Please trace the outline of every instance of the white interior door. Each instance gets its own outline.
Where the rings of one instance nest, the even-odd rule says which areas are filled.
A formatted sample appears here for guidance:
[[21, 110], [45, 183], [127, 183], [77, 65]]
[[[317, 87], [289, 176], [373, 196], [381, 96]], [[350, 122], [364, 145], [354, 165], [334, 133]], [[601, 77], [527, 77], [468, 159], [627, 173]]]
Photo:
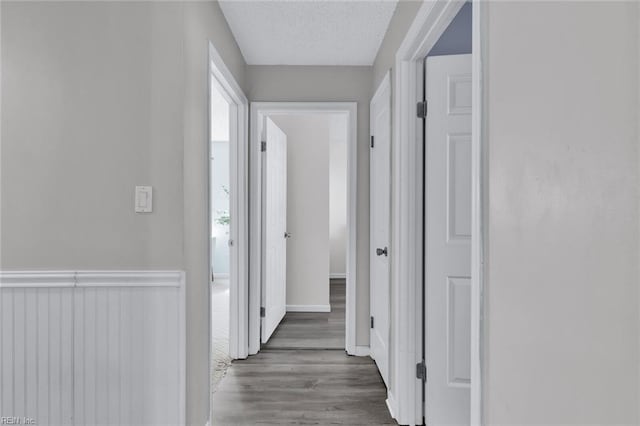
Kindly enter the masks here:
[[371, 314], [370, 354], [375, 361], [383, 379], [388, 386], [389, 339], [390, 327], [389, 321], [390, 313], [390, 260], [389, 256], [390, 236], [390, 202], [391, 172], [390, 168], [391, 160], [390, 156], [391, 104], [389, 75], [387, 74], [371, 101], [370, 112], [371, 141], [370, 160], [370, 305]]
[[262, 300], [262, 308], [261, 340], [263, 344], [267, 342], [283, 318], [286, 312], [286, 259], [287, 187], [287, 138], [284, 132], [273, 123], [269, 118], [265, 118], [264, 131], [266, 147], [263, 153], [263, 223]]
[[471, 55], [453, 55], [426, 58], [426, 92], [428, 107], [426, 122], [426, 219], [426, 299], [425, 358], [427, 370], [425, 401], [425, 419], [427, 425], [456, 424], [470, 424], [470, 405], [471, 279], [471, 97]]

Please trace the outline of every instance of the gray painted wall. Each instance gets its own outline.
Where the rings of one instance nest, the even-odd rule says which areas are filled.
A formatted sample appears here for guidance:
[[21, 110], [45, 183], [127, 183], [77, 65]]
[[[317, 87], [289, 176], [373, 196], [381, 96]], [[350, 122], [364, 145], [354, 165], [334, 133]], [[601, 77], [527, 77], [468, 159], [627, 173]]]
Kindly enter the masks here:
[[447, 55], [468, 54], [472, 53], [472, 2], [467, 2], [461, 9], [428, 54], [428, 56], [440, 56]]
[[[183, 269], [187, 271], [187, 423], [205, 425], [209, 409], [208, 374], [209, 323], [208, 318], [208, 226], [206, 214], [207, 150], [207, 72], [208, 40], [212, 40], [239, 84], [245, 87], [245, 63], [216, 2], [2, 2], [2, 139], [0, 268], [7, 269]], [[154, 213], [143, 215], [133, 213], [133, 190], [136, 183], [154, 186]]]
[[[386, 33], [375, 59], [373, 66], [373, 79], [372, 94], [373, 94], [387, 72], [394, 66], [396, 53], [416, 15], [422, 3], [421, 1], [405, 0], [400, 0], [393, 15]], [[393, 78], [392, 80], [392, 94], [393, 92]]]
[[[176, 4], [124, 3], [2, 3], [2, 259], [2, 269], [111, 269], [181, 268], [183, 262], [182, 243], [182, 195], [182, 64], [182, 7]], [[154, 212], [145, 216], [132, 211], [135, 184], [154, 185]]]
[[372, 68], [359, 66], [346, 67], [316, 66], [247, 66], [248, 96], [251, 101], [357, 101], [358, 113], [358, 151], [357, 238], [357, 307], [356, 318], [357, 326], [356, 341], [358, 345], [368, 346], [369, 342], [369, 144], [369, 104], [371, 93]]
[[638, 209], [638, 4], [634, 2], [493, 2], [488, 5], [485, 68], [486, 107], [486, 158], [488, 166], [486, 277], [484, 411], [486, 424], [637, 424], [639, 420], [639, 388]]

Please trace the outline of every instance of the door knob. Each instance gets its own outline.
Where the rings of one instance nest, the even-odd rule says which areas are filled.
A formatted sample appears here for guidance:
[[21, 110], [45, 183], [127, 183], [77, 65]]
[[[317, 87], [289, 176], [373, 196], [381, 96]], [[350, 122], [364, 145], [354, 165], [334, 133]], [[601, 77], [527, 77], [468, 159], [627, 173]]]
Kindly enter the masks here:
[[284, 233], [284, 238], [291, 238], [291, 234], [287, 232]]
[[383, 256], [381, 255], [388, 256], [388, 251], [387, 247], [384, 247], [384, 249], [378, 248], [377, 247], [376, 252], [377, 256]]

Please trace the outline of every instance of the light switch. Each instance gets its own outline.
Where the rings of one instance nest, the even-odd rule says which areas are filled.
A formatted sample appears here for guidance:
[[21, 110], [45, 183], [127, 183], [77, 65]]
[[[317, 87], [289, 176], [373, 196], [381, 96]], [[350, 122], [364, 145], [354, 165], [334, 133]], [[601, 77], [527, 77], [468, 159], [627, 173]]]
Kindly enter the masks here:
[[135, 186], [135, 213], [148, 213], [152, 212], [152, 186]]

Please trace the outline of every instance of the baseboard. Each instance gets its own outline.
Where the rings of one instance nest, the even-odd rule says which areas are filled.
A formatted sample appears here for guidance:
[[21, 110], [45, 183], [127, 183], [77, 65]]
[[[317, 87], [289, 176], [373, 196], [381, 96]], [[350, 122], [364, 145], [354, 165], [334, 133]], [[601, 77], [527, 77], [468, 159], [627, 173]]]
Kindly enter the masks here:
[[393, 419], [396, 419], [396, 407], [397, 407], [395, 399], [392, 393], [388, 391], [387, 395], [386, 404], [390, 414]]
[[286, 305], [286, 311], [289, 312], [331, 312], [331, 308], [330, 305]]
[[370, 354], [370, 347], [368, 346], [355, 346], [355, 350], [353, 354], [351, 355], [358, 356], [369, 356]]
[[331, 273], [329, 276], [330, 279], [346, 279], [346, 273]]

